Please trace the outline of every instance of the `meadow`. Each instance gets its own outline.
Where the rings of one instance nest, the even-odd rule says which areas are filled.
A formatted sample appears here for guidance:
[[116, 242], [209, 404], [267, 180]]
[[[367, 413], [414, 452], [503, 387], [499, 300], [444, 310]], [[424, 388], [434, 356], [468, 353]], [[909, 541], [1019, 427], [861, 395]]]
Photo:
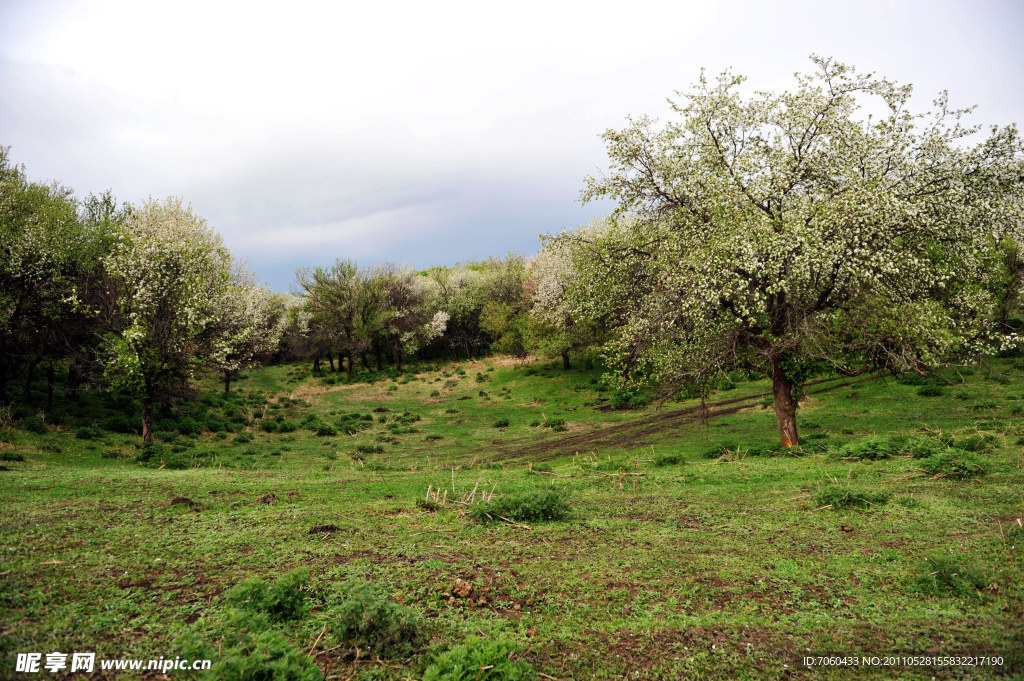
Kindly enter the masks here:
[[[335, 374], [313, 375], [307, 365], [271, 365], [240, 378], [227, 396], [212, 379], [195, 402], [157, 413], [155, 444], [144, 446], [136, 431], [139, 406], [127, 397], [95, 392], [44, 413], [32, 402], [14, 405], [1, 422], [0, 677], [31, 678], [13, 671], [16, 652], [92, 651], [109, 658], [209, 657], [215, 666], [205, 679], [443, 679], [1024, 678], [1021, 594], [1024, 499], [1024, 362], [1009, 357], [978, 366], [945, 368], [929, 376], [834, 378], [810, 384], [798, 413], [802, 447], [781, 451], [768, 382], [733, 374], [705, 404], [693, 399], [661, 404], [605, 388], [599, 368], [492, 357], [470, 362], [418, 362], [398, 371], [358, 371], [351, 385]], [[805, 668], [806, 655], [1002, 657], [999, 667], [909, 665]], [[192, 678], [192, 672], [96, 672], [78, 678]]]

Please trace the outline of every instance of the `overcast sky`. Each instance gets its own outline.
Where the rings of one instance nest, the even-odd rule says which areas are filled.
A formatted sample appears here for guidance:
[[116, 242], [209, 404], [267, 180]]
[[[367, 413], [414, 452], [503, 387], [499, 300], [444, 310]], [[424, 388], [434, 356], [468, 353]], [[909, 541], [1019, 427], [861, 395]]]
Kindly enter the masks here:
[[627, 114], [666, 115], [666, 98], [692, 84], [703, 66], [716, 73], [730, 66], [760, 90], [791, 87], [793, 72], [813, 70], [807, 56], [814, 52], [915, 86], [917, 109], [928, 109], [937, 91], [948, 88], [953, 106], [978, 105], [977, 123], [1024, 123], [1024, 1], [832, 2], [826, 0], [698, 2], [398, 2], [262, 3], [0, 0], [0, 141], [35, 180], [56, 179], [83, 194], [111, 189], [121, 201], [180, 195], [222, 232], [229, 246], [277, 290], [287, 290], [298, 265], [328, 264], [343, 256], [368, 264], [388, 260], [424, 267], [512, 251], [535, 253], [539, 234], [581, 224], [609, 207], [576, 201], [584, 177], [606, 165], [600, 132], [622, 127]]

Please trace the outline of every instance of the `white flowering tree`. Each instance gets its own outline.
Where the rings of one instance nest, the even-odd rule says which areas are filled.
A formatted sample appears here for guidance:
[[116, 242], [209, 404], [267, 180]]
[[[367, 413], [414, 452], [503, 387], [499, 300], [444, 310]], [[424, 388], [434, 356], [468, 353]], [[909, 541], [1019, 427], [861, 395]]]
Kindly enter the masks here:
[[117, 319], [109, 337], [109, 350], [104, 373], [111, 386], [131, 393], [143, 403], [143, 440], [152, 441], [153, 405], [189, 393], [191, 380], [230, 352], [230, 344], [223, 331], [224, 299], [232, 292], [232, 262], [219, 234], [177, 198], [158, 202], [150, 200], [129, 216], [116, 232], [111, 252], [103, 260], [117, 308]]
[[232, 273], [229, 289], [223, 298], [218, 316], [220, 320], [221, 348], [213, 359], [215, 366], [223, 374], [225, 394], [229, 392], [232, 378], [244, 369], [255, 365], [277, 349], [286, 321], [285, 308], [282, 300], [268, 289], [261, 286], [255, 274], [240, 262]]
[[16, 361], [26, 369], [24, 396], [28, 397], [35, 367], [41, 360], [49, 359], [52, 374], [52, 362], [59, 351], [54, 338], [60, 335], [63, 324], [83, 305], [79, 289], [90, 241], [77, 214], [77, 204], [70, 190], [57, 184], [42, 184], [28, 181], [23, 167], [9, 163], [9, 147], [0, 147], [0, 404], [5, 400], [7, 377]]
[[[727, 73], [712, 81], [704, 77], [672, 107], [677, 117], [661, 127], [645, 116], [632, 120], [626, 129], [604, 133], [611, 162], [609, 172], [587, 180], [582, 199], [611, 198], [618, 203], [616, 216], [644, 227], [612, 239], [589, 240], [585, 233], [563, 235], [577, 251], [588, 251], [597, 303], [576, 300], [579, 308], [609, 300], [628, 285], [616, 276], [622, 259], [652, 274], [647, 295], [635, 300], [609, 351], [638, 380], [707, 387], [731, 367], [762, 374], [771, 379], [782, 446], [799, 444], [795, 415], [801, 387], [808, 375], [825, 370], [850, 374], [883, 367], [894, 371], [917, 369], [993, 348], [994, 314], [1005, 260], [998, 245], [1022, 243], [1022, 144], [1015, 127], [995, 129], [987, 140], [971, 144], [977, 129], [963, 125], [964, 110], [949, 110], [945, 94], [936, 101], [937, 114], [926, 117], [907, 112], [911, 88], [857, 72], [831, 60], [813, 57], [816, 73], [798, 77], [794, 91], [740, 95], [743, 79]], [[858, 105], [870, 99], [883, 115], [857, 118]]]

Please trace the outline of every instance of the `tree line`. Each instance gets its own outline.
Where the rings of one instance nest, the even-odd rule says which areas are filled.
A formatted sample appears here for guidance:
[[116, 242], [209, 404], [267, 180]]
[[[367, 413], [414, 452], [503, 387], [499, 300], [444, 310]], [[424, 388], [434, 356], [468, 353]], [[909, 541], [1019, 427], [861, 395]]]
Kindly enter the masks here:
[[[995, 127], [986, 137], [941, 95], [932, 114], [909, 113], [911, 89], [816, 56], [814, 74], [799, 75], [793, 92], [743, 94], [743, 78], [728, 73], [700, 80], [672, 104], [674, 119], [664, 124], [642, 116], [604, 134], [610, 161], [608, 173], [587, 179], [581, 199], [612, 198], [618, 207], [606, 218], [544, 238], [540, 252], [529, 258], [514, 254], [423, 271], [388, 263], [367, 267], [348, 259], [296, 272], [296, 294], [274, 294], [228, 252], [217, 232], [178, 199], [118, 206], [110, 193], [79, 199], [61, 185], [33, 183], [0, 148], [0, 402], [18, 399], [10, 381], [20, 378], [26, 398], [38, 370], [47, 376], [46, 407], [51, 408], [58, 373], [70, 400], [84, 389], [113, 389], [132, 395], [142, 403], [143, 438], [151, 439], [153, 408], [191, 397], [196, 379], [216, 371], [229, 391], [233, 377], [250, 365], [273, 361], [309, 361], [316, 372], [341, 372], [351, 382], [356, 366], [401, 369], [409, 357], [471, 359], [489, 352], [557, 357], [568, 370], [573, 357], [588, 355], [604, 361], [609, 379], [626, 389], [656, 388], [662, 397], [707, 395], [732, 371], [771, 380], [781, 443], [799, 445], [796, 414], [804, 383], [814, 375], [912, 371], [1016, 348], [1024, 269], [1024, 149], [1016, 126]], [[876, 100], [884, 114], [865, 118], [856, 115], [864, 99]]]

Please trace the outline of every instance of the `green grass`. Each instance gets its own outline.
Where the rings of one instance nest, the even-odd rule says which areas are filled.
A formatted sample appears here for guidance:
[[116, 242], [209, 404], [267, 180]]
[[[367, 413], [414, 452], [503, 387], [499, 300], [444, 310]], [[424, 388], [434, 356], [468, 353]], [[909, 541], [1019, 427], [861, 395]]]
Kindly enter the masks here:
[[[995, 364], [1011, 381], [989, 380], [984, 372], [940, 374], [952, 385], [937, 395], [918, 395], [925, 382], [836, 380], [812, 386], [798, 416], [803, 442], [798, 457], [779, 449], [767, 383], [735, 377], [710, 401], [746, 399], [703, 423], [682, 412], [696, 401], [643, 406], [630, 398], [615, 410], [599, 372], [489, 358], [481, 362], [415, 364], [402, 373], [360, 371], [351, 387], [341, 374], [329, 385], [304, 366], [275, 366], [249, 373], [226, 398], [212, 381], [198, 403], [157, 415], [158, 443], [142, 449], [135, 431], [138, 405], [122, 397], [90, 394], [43, 414], [39, 403], [17, 404], [0, 446], [4, 538], [0, 546], [0, 677], [12, 677], [14, 652], [95, 651], [102, 657], [153, 657], [205, 651], [215, 662], [215, 678], [248, 678], [278, 661], [280, 679], [497, 678], [786, 678], [805, 653], [1005, 655], [1020, 648], [1023, 535], [1013, 530], [1022, 514], [1024, 421], [1011, 413], [1024, 391], [1024, 375], [1009, 359]], [[857, 678], [943, 678], [947, 668], [858, 669]], [[499, 506], [522, 514], [483, 521], [478, 510]], [[961, 668], [958, 678], [991, 678], [991, 670]], [[479, 660], [508, 660], [488, 678]]]

